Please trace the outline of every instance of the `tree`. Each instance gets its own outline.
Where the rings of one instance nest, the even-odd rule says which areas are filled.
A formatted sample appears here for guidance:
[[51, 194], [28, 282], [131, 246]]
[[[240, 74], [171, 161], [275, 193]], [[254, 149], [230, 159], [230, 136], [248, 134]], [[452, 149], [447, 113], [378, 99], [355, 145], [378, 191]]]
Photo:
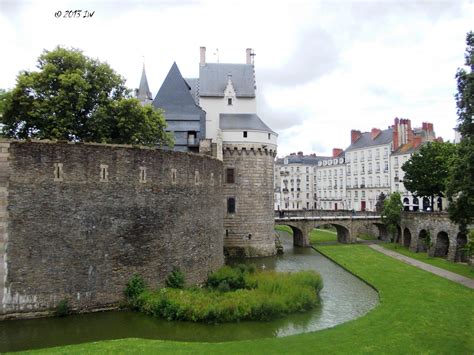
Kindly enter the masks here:
[[458, 92], [455, 97], [457, 106], [458, 122], [457, 128], [461, 135], [461, 141], [457, 148], [457, 154], [454, 160], [449, 180], [447, 193], [449, 202], [449, 206], [448, 210], [451, 220], [459, 224], [461, 231], [467, 234], [467, 226], [473, 223], [474, 219], [474, 128], [473, 120], [474, 110], [474, 32], [468, 32], [466, 40], [467, 46], [465, 57], [465, 65], [471, 70], [468, 72], [463, 68], [458, 69], [456, 75]]
[[3, 115], [0, 119], [4, 125], [2, 131], [5, 136], [18, 139], [36, 138], [41, 139], [58, 139], [74, 141], [89, 141], [105, 143], [156, 145], [172, 145], [172, 136], [164, 131], [166, 124], [161, 112], [149, 107], [142, 107], [138, 101], [130, 96], [130, 91], [124, 85], [125, 80], [111, 69], [109, 65], [83, 55], [80, 50], [58, 47], [52, 51], [45, 51], [38, 59], [38, 71], [23, 71], [18, 75], [16, 84], [6, 101]]
[[431, 198], [431, 208], [433, 211], [434, 200], [434, 196], [444, 196], [446, 191], [447, 180], [452, 162], [454, 158], [456, 149], [454, 144], [447, 142], [429, 142], [421, 147], [419, 151], [413, 154], [409, 160], [403, 164], [402, 169], [405, 173], [403, 183], [407, 190], [417, 196], [425, 196]]
[[403, 205], [401, 200], [401, 196], [399, 192], [395, 192], [390, 194], [388, 199], [385, 199], [383, 203], [383, 208], [381, 216], [382, 221], [387, 228], [387, 229], [392, 235], [392, 239], [394, 239], [393, 237], [397, 231], [397, 227], [400, 223], [401, 219], [401, 212], [403, 209]]
[[383, 209], [384, 203], [385, 199], [386, 201], [386, 196], [382, 191], [378, 197], [377, 196], [377, 201], [375, 206], [376, 210], [377, 213], [381, 213]]

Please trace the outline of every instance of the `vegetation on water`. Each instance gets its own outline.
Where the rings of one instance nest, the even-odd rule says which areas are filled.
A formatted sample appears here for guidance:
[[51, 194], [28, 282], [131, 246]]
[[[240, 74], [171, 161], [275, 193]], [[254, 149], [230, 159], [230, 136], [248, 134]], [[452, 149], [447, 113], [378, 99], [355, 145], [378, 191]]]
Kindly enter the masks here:
[[145, 290], [139, 294], [133, 304], [138, 310], [147, 314], [171, 320], [178, 320], [198, 322], [229, 322], [243, 320], [267, 320], [296, 312], [301, 312], [309, 310], [319, 304], [318, 292], [322, 287], [322, 279], [315, 271], [305, 271], [294, 273], [277, 273], [273, 271], [255, 271], [255, 267], [242, 265], [235, 268], [225, 266], [209, 276], [206, 286], [202, 288], [194, 287], [184, 289], [168, 287], [155, 290]]
[[165, 283], [167, 287], [180, 289], [184, 288], [185, 282], [185, 276], [183, 272], [178, 268], [174, 268], [172, 272], [170, 273], [165, 282]]
[[130, 305], [134, 306], [138, 296], [143, 292], [145, 291], [146, 287], [145, 280], [144, 282], [143, 278], [138, 275], [134, 275], [128, 282], [124, 291], [125, 296], [127, 301]]
[[317, 249], [375, 287], [380, 294], [380, 304], [375, 309], [359, 319], [325, 330], [286, 337], [219, 343], [195, 343], [140, 339], [122, 339], [44, 349], [37, 352], [58, 353], [70, 352], [79, 353], [104, 352], [174, 354], [178, 353], [227, 354], [249, 352], [270, 354], [289, 353], [297, 353], [346, 354], [350, 353], [395, 354], [470, 354], [474, 348], [474, 337], [472, 333], [472, 327], [474, 315], [474, 291], [463, 286], [411, 266], [377, 252], [364, 245], [337, 245], [317, 246]]
[[409, 250], [408, 248], [395, 243], [381, 243], [380, 246], [395, 251], [399, 253], [424, 262], [438, 267], [461, 275], [469, 278], [474, 279], [474, 267], [466, 264], [458, 263], [454, 263], [440, 257], [431, 257], [426, 253], [416, 253]]

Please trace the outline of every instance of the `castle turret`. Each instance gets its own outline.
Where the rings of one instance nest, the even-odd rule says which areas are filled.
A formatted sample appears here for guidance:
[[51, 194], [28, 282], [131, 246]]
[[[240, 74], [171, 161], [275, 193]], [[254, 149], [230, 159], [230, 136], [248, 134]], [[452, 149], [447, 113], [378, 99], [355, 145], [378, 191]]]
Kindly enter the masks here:
[[136, 95], [137, 99], [141, 102], [142, 105], [151, 104], [153, 100], [152, 97], [151, 91], [149, 89], [148, 83], [145, 70], [145, 65], [143, 65], [141, 78], [139, 88], [135, 90]]

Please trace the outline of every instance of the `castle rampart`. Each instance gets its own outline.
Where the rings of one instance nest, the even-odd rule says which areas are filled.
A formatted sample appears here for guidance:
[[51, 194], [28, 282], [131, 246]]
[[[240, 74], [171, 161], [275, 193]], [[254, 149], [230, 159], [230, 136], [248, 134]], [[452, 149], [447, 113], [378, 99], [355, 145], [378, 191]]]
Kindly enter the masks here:
[[215, 270], [223, 264], [223, 246], [222, 161], [207, 156], [136, 147], [56, 142], [23, 142], [2, 140], [0, 146], [0, 315], [24, 312], [36, 312], [50, 309], [66, 298], [77, 310], [87, 310], [116, 305], [123, 297], [123, 291], [128, 280], [135, 274], [142, 275], [151, 287], [162, 285], [174, 266], [184, 270], [188, 283], [204, 281], [209, 271]]

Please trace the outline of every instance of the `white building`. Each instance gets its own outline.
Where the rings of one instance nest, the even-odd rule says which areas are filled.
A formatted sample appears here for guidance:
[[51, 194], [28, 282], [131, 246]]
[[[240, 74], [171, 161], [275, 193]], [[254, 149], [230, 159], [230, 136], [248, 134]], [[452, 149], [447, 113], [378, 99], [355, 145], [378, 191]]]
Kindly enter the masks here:
[[346, 169], [344, 155], [341, 150], [333, 149], [333, 157], [324, 158], [318, 162], [316, 170], [316, 208], [323, 210], [343, 210], [348, 209], [346, 195], [346, 185], [345, 181], [346, 173]]

